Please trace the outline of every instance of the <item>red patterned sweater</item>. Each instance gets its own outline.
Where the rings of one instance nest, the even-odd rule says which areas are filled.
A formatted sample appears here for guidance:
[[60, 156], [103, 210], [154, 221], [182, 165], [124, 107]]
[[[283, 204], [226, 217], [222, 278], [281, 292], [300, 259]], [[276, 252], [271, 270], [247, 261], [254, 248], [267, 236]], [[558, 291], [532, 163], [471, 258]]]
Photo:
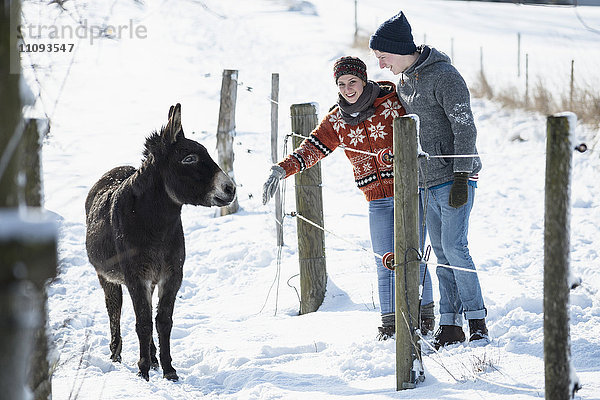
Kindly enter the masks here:
[[383, 81], [378, 83], [382, 89], [390, 90], [389, 93], [375, 100], [375, 112], [369, 119], [356, 125], [351, 126], [343, 120], [339, 106], [335, 108], [324, 117], [321, 122], [301, 144], [297, 149], [278, 164], [286, 171], [286, 178], [305, 169], [309, 168], [328, 155], [339, 146], [343, 146], [346, 155], [353, 166], [355, 181], [359, 189], [363, 191], [367, 201], [393, 196], [393, 165], [385, 165], [378, 162], [375, 156], [348, 150], [353, 149], [365, 151], [376, 154], [384, 149], [392, 149], [393, 139], [393, 119], [406, 114], [399, 101], [393, 82]]

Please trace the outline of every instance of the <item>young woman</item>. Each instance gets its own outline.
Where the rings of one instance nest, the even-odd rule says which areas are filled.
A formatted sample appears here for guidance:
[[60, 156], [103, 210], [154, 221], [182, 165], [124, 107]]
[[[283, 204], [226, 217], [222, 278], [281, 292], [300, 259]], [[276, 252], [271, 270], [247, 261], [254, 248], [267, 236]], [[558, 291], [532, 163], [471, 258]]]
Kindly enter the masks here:
[[[369, 220], [372, 245], [374, 252], [381, 255], [394, 251], [394, 238], [393, 167], [379, 162], [375, 156], [352, 151], [354, 149], [373, 154], [392, 149], [393, 137], [393, 119], [406, 113], [399, 101], [394, 84], [386, 81], [376, 82], [368, 80], [365, 62], [356, 57], [342, 57], [334, 63], [333, 74], [340, 95], [337, 104], [293, 153], [271, 168], [271, 173], [263, 187], [263, 201], [265, 205], [274, 194], [280, 180], [309, 168], [340, 146], [344, 147], [346, 155], [353, 166], [355, 181], [359, 189], [363, 191], [369, 206]], [[382, 322], [378, 336], [380, 340], [385, 340], [395, 333], [394, 272], [384, 267], [380, 258], [375, 257], [377, 267], [378, 285]], [[426, 275], [423, 293], [421, 323], [422, 331], [432, 330], [434, 324], [432, 288], [429, 274]], [[421, 269], [421, 281], [425, 271], [424, 265]]]

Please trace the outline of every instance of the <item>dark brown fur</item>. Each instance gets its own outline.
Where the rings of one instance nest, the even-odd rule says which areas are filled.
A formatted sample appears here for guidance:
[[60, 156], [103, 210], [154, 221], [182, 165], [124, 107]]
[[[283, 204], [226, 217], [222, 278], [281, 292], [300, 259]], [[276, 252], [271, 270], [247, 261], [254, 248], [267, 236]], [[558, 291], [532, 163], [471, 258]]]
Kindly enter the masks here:
[[170, 354], [170, 340], [174, 302], [182, 281], [182, 270], [185, 257], [184, 237], [181, 220], [181, 205], [223, 206], [229, 204], [235, 197], [235, 186], [231, 179], [219, 168], [202, 145], [185, 137], [181, 125], [181, 105], [170, 107], [168, 123], [159, 133], [155, 132], [146, 140], [143, 163], [139, 169], [128, 166], [117, 167], [106, 173], [91, 189], [86, 200], [86, 246], [89, 260], [95, 268], [104, 293], [110, 323], [111, 337], [110, 348], [112, 361], [121, 362], [121, 349], [120, 318], [122, 302], [122, 284], [126, 285], [132, 300], [136, 317], [136, 330], [140, 345], [139, 375], [148, 380], [150, 367], [158, 368], [156, 349], [152, 337], [152, 293], [157, 285], [159, 301], [155, 319], [160, 351], [159, 355], [164, 377], [171, 380], [178, 380]]

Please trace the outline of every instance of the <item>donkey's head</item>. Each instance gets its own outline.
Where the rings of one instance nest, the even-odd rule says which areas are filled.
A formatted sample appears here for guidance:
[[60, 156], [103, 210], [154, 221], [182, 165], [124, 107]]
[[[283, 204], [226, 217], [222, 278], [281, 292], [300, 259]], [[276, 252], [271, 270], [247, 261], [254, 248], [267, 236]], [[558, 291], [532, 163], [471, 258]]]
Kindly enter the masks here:
[[181, 107], [179, 103], [170, 107], [167, 125], [161, 129], [160, 133], [155, 133], [147, 139], [144, 154], [148, 159], [153, 159], [154, 163], [158, 169], [166, 191], [170, 198], [179, 205], [186, 204], [209, 206], [226, 206], [234, 199], [236, 191], [235, 185], [228, 175], [223, 172], [210, 156], [205, 147], [195, 141], [185, 138], [181, 123]]

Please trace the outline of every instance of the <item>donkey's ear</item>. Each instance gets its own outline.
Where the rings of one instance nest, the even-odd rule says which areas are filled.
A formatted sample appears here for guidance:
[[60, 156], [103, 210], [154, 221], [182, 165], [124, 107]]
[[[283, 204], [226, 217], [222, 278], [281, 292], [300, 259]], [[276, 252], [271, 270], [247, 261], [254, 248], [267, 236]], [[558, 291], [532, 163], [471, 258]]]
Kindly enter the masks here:
[[181, 106], [179, 102], [175, 106], [171, 106], [169, 113], [169, 120], [167, 126], [165, 130], [165, 134], [169, 142], [172, 143], [177, 140], [179, 135], [183, 136], [183, 132], [181, 124]]

